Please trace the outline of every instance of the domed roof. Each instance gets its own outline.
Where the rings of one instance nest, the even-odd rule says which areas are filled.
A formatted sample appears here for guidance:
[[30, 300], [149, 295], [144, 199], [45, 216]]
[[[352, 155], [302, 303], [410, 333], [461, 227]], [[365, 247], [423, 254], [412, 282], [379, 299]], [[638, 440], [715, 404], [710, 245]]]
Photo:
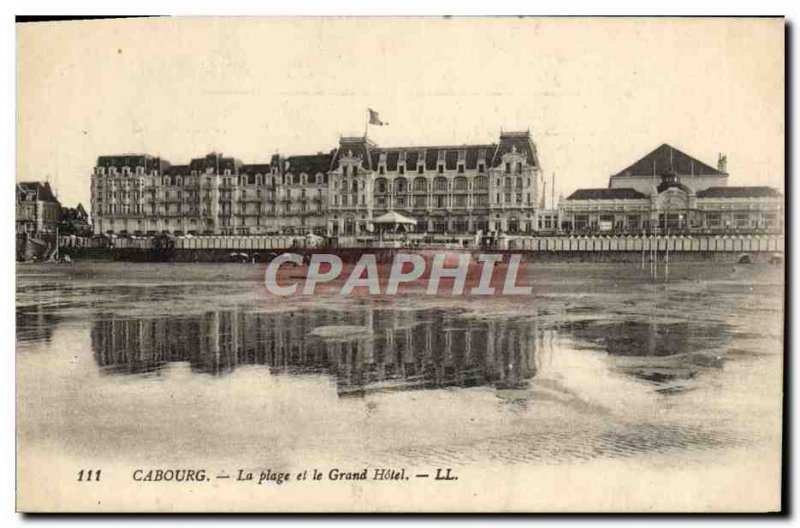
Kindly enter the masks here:
[[692, 191], [689, 188], [678, 181], [677, 173], [670, 167], [662, 173], [661, 183], [657, 186], [657, 191], [659, 194], [671, 188], [677, 188], [688, 194]]
[[688, 194], [691, 193], [691, 189], [685, 185], [676, 181], [677, 182], [663, 182], [657, 187], [657, 191], [659, 194], [671, 188], [677, 188]]

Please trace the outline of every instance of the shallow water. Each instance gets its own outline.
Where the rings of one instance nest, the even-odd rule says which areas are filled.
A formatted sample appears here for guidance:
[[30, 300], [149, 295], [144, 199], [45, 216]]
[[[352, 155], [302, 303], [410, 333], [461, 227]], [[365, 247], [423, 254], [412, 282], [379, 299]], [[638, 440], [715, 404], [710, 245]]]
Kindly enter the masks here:
[[94, 457], [132, 465], [202, 461], [222, 467], [233, 462], [293, 469], [321, 461], [358, 465], [576, 464], [607, 459], [664, 464], [711, 463], [720, 453], [780, 449], [782, 338], [782, 270], [761, 263], [734, 269], [714, 263], [674, 263], [670, 283], [655, 283], [636, 264], [542, 263], [528, 269], [535, 294], [521, 298], [428, 297], [413, 293], [394, 298], [320, 296], [277, 300], [264, 294], [260, 269], [249, 265], [80, 263], [72, 265], [20, 265], [17, 270], [17, 351], [18, 441], [21, 451], [77, 458]]

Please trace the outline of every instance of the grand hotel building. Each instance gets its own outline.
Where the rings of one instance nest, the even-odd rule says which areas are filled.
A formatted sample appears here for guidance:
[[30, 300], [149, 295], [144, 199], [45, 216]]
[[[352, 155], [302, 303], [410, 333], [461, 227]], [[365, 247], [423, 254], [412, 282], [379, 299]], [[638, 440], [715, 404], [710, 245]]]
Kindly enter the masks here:
[[416, 220], [418, 232], [458, 234], [493, 231], [530, 234], [536, 230], [536, 214], [543, 204], [543, 178], [536, 147], [529, 132], [502, 132], [497, 143], [470, 145], [381, 148], [366, 137], [342, 137], [338, 147], [327, 153], [297, 156], [273, 155], [268, 164], [250, 164], [215, 153], [191, 160], [188, 165], [172, 165], [164, 159], [144, 154], [100, 156], [92, 176], [91, 197], [95, 233], [136, 234], [229, 234], [314, 233], [322, 235], [357, 235], [374, 231], [372, 220], [391, 210]]
[[359, 235], [375, 231], [373, 220], [392, 210], [416, 221], [416, 232], [452, 235], [483, 233], [580, 235], [597, 233], [640, 234], [644, 232], [698, 232], [709, 233], [782, 232], [784, 221], [784, 196], [774, 188], [728, 186], [727, 161], [722, 156], [715, 168], [665, 143], [610, 178], [607, 188], [579, 189], [560, 202], [557, 209], [544, 209], [544, 181], [536, 146], [529, 132], [503, 132], [495, 144], [382, 148], [365, 137], [342, 137], [337, 148], [325, 153], [296, 156], [274, 155], [266, 164], [244, 164], [238, 159], [213, 153], [184, 165], [172, 165], [164, 159], [143, 154], [100, 156], [92, 176], [91, 199], [95, 234], [229, 234], [234, 235], [280, 234]]

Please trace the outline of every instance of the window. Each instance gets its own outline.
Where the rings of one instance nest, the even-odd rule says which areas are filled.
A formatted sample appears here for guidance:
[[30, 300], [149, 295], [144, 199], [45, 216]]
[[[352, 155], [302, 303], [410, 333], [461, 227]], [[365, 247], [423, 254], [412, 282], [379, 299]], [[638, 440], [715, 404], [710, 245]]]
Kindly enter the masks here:
[[447, 196], [443, 195], [438, 195], [434, 197], [435, 199], [435, 206], [438, 208], [442, 208], [446, 207], [446, 200]]
[[588, 226], [588, 215], [575, 215], [575, 229], [580, 230], [586, 229]]
[[747, 227], [749, 224], [749, 213], [734, 213], [734, 224], [736, 228]]
[[479, 176], [475, 178], [473, 186], [474, 190], [488, 190], [489, 186], [489, 181], [487, 177], [483, 176]]
[[515, 217], [511, 217], [508, 222], [508, 231], [512, 233], [515, 233], [519, 231], [519, 220]]
[[517, 162], [516, 167], [516, 172], [517, 174], [521, 174], [522, 172], [522, 164], [521, 162]]
[[407, 192], [408, 188], [407, 181], [405, 178], [399, 178], [395, 180], [395, 189], [397, 193], [403, 193]]
[[478, 172], [480, 173], [484, 173], [485, 171], [485, 164], [482, 162], [478, 164]]
[[480, 195], [475, 195], [475, 206], [478, 207], [488, 207], [489, 205], [489, 195], [487, 194], [478, 194]]
[[385, 173], [385, 168], [382, 164], [380, 167], [379, 165], [379, 173], [380, 175], [384, 175]]
[[414, 191], [417, 192], [423, 192], [427, 191], [427, 183], [425, 179], [423, 178], [416, 178], [414, 181]]
[[419, 174], [423, 174], [424, 170], [424, 165], [418, 165], [417, 169], [417, 173]]
[[511, 164], [510, 162], [506, 162], [505, 165], [505, 172], [506, 174], [510, 174], [511, 172]]
[[439, 174], [443, 174], [444, 172], [444, 166], [443, 164], [439, 164], [437, 170]]
[[376, 183], [377, 192], [380, 193], [386, 193], [387, 187], [387, 181], [384, 179], [378, 179]]
[[447, 179], [443, 177], [437, 177], [434, 181], [434, 189], [437, 191], [447, 191]]
[[777, 227], [777, 219], [778, 215], [774, 212], [769, 212], [764, 214], [765, 227], [769, 228], [773, 228]]
[[414, 196], [414, 207], [427, 207], [427, 203], [426, 196], [422, 195], [417, 195], [419, 196]]
[[640, 216], [638, 215], [633, 215], [629, 214], [626, 218], [626, 226], [627, 228], [632, 230], [634, 229], [638, 229], [640, 221]]
[[400, 165], [398, 168], [399, 174], [401, 175], [405, 174], [405, 167], [404, 165]]
[[455, 198], [455, 206], [458, 207], [466, 207], [467, 205], [467, 195], [460, 194], [462, 195], [456, 195]]
[[463, 219], [457, 219], [452, 222], [454, 232], [463, 233], [468, 232], [469, 228], [468, 227], [468, 222]]
[[467, 180], [465, 177], [456, 177], [454, 180], [454, 189], [457, 191], [465, 191], [468, 189], [468, 185]]
[[706, 213], [706, 219], [708, 227], [719, 227], [721, 224], [721, 217], [720, 213], [716, 212]]
[[457, 171], [459, 174], [463, 174], [464, 172], [464, 165], [460, 163], [459, 165], [458, 163]]

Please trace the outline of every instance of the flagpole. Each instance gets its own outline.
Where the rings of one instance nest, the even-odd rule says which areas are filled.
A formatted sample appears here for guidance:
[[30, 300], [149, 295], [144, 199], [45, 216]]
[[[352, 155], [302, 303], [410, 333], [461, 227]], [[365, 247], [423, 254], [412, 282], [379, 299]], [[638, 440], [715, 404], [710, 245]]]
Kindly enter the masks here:
[[365, 127], [364, 138], [367, 138], [369, 121], [369, 110], [368, 108], [366, 112]]

